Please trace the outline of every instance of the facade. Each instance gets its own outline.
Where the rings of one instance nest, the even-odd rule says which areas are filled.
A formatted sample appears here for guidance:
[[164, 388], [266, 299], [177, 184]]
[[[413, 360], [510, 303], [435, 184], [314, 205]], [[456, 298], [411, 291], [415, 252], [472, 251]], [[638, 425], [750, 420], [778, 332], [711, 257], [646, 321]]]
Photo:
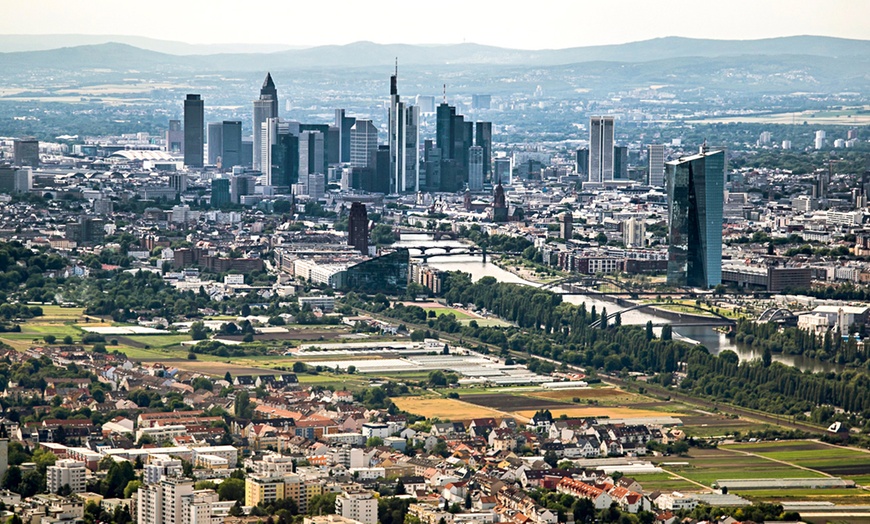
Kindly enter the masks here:
[[614, 117], [606, 116], [592, 116], [590, 122], [590, 142], [588, 175], [590, 183], [601, 183], [613, 180], [614, 176]]
[[582, 181], [588, 181], [589, 165], [589, 148], [580, 148], [576, 150], [575, 165], [575, 171]]
[[48, 467], [46, 471], [46, 490], [50, 493], [58, 493], [63, 487], [68, 485], [73, 493], [80, 493], [86, 491], [86, 484], [85, 480], [86, 470], [85, 463], [70, 459], [58, 460], [54, 465]]
[[699, 154], [667, 163], [667, 182], [669, 238], [667, 284], [675, 286], [709, 288], [721, 284], [722, 262], [722, 221], [724, 190], [724, 153], [720, 151], [708, 151], [703, 146]]
[[349, 129], [349, 161], [352, 167], [357, 168], [369, 167], [373, 153], [377, 151], [378, 147], [378, 132], [371, 120], [364, 120], [360, 119], [355, 121], [354, 125]]
[[353, 202], [351, 206], [348, 223], [348, 244], [353, 246], [363, 254], [368, 254], [368, 218], [366, 206], [360, 202]]
[[572, 239], [573, 231], [573, 214], [565, 212], [561, 215], [560, 220], [560, 238], [567, 241]]
[[632, 217], [623, 224], [623, 234], [625, 246], [628, 248], [641, 248], [645, 246], [645, 237], [646, 229], [644, 219], [636, 217]]
[[0, 166], [0, 193], [12, 194], [21, 193], [26, 193], [32, 189], [32, 167]]
[[184, 137], [182, 125], [180, 120], [169, 120], [169, 128], [166, 133], [165, 139], [166, 143], [166, 151], [172, 154], [178, 155], [183, 154]]
[[207, 124], [207, 143], [208, 145], [207, 164], [212, 165], [216, 165], [221, 157], [222, 151], [222, 140], [223, 122], [212, 122]]
[[407, 289], [409, 275], [410, 255], [408, 249], [399, 249], [392, 253], [369, 260], [349, 267], [344, 271], [338, 287], [345, 290], [371, 294], [382, 293], [403, 294]]
[[188, 524], [184, 518], [185, 514], [182, 498], [192, 496], [194, 492], [194, 484], [193, 480], [174, 478], [163, 478], [159, 483], [142, 485], [137, 493], [136, 511], [137, 515], [136, 524]]
[[299, 166], [300, 156], [298, 135], [292, 133], [291, 124], [280, 122], [276, 118], [267, 120], [263, 127], [268, 130], [264, 135], [266, 155], [263, 160], [264, 165], [268, 164], [267, 170], [263, 172], [268, 187], [288, 188], [299, 181]]
[[613, 179], [624, 180], [628, 180], [628, 148], [624, 146], [614, 146], [613, 175]]
[[485, 179], [491, 179], [492, 175], [492, 122], [476, 122], [475, 127], [475, 145], [483, 148], [483, 171]]
[[230, 180], [225, 178], [217, 178], [211, 180], [211, 198], [210, 203], [212, 207], [218, 208], [230, 204], [231, 202]]
[[15, 165], [37, 169], [39, 166], [39, 141], [33, 137], [26, 139], [15, 139], [13, 143], [13, 160]]
[[391, 80], [391, 88], [389, 122], [389, 138], [391, 185], [391, 192], [399, 193], [420, 191], [420, 176], [419, 137], [418, 133], [419, 117], [419, 108], [407, 105], [401, 101], [397, 89], [397, 75], [392, 75]]
[[336, 514], [342, 517], [355, 520], [365, 524], [377, 524], [378, 514], [377, 508], [378, 503], [371, 492], [360, 488], [354, 490], [348, 489], [336, 498], [335, 506]]
[[[241, 165], [242, 133], [242, 121], [223, 121], [221, 125], [221, 145], [220, 154], [222, 171], [231, 171], [233, 167]], [[211, 156], [211, 144], [209, 147], [209, 159]]]
[[474, 146], [469, 149], [468, 188], [470, 191], [482, 191], [485, 174], [485, 158], [484, 149], [480, 146]]
[[[339, 157], [338, 159], [339, 163], [344, 163], [351, 162], [352, 148], [352, 129], [355, 125], [357, 120], [355, 117], [349, 117], [345, 115], [345, 109], [335, 109], [335, 121], [334, 125], [338, 131]], [[376, 136], [375, 143], [376, 145]]]
[[299, 136], [299, 179], [301, 180], [312, 174], [322, 174], [326, 173], [324, 162], [324, 135], [318, 131], [302, 131]]
[[262, 161], [262, 136], [261, 131], [263, 123], [270, 118], [278, 118], [278, 101], [277, 90], [270, 74], [268, 73], [261, 88], [259, 98], [253, 102], [253, 165], [255, 169], [263, 170]]
[[204, 102], [199, 94], [188, 94], [184, 102], [184, 165], [196, 168], [201, 168], [204, 164], [203, 145], [204, 147]]
[[665, 169], [664, 162], [664, 145], [658, 144], [652, 144], [648, 146], [648, 156], [649, 160], [648, 171], [648, 185], [655, 187], [664, 187], [664, 173]]

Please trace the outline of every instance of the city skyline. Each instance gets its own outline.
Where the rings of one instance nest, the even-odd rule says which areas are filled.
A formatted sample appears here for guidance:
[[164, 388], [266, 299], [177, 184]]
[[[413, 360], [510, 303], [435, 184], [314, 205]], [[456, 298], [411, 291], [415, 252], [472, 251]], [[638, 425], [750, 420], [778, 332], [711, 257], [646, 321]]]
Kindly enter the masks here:
[[[239, 10], [228, 1], [217, 1], [206, 11], [193, 2], [183, 3], [155, 0], [150, 9], [137, 12], [137, 31], [129, 35], [199, 44], [278, 44], [297, 46], [341, 45], [359, 41], [428, 45], [472, 43], [523, 49], [564, 48], [615, 44], [669, 36], [743, 40], [798, 35], [819, 35], [861, 39], [870, 39], [870, 26], [863, 22], [870, 13], [870, 4], [848, 0], [834, 0], [827, 3], [774, 1], [766, 2], [734, 1], [724, 10], [716, 3], [675, 0], [661, 4], [624, 0], [619, 7], [590, 4], [566, 5], [555, 0], [546, 0], [518, 16], [517, 12], [492, 3], [468, 4], [449, 0], [441, 3], [437, 12], [422, 6], [409, 5], [391, 0], [378, 2], [375, 8], [369, 3], [334, 0], [301, 6], [278, 3], [271, 7], [277, 20], [306, 18], [314, 21], [341, 15], [338, 26], [342, 31], [322, 31], [317, 23], [299, 24], [278, 40], [272, 33], [259, 31], [254, 21], [259, 15], [254, 11]], [[104, 34], [107, 27], [122, 27], [127, 16], [108, 0], [88, 0], [74, 5], [55, 0], [38, 0], [33, 2], [5, 6], [7, 11], [0, 23], [0, 34]], [[715, 11], [719, 24], [673, 24], [676, 18]], [[462, 20], [487, 20], [486, 24], [426, 24], [427, 17], [442, 17], [446, 13]], [[586, 24], [583, 31], [576, 31], [575, 20], [606, 20], [614, 12], [620, 12], [619, 24]], [[380, 13], [397, 11], [422, 23], [396, 25]], [[192, 16], [202, 22], [194, 26], [186, 23]], [[221, 39], [219, 35], [233, 35], [231, 43]], [[177, 16], [167, 18], [167, 8]]]

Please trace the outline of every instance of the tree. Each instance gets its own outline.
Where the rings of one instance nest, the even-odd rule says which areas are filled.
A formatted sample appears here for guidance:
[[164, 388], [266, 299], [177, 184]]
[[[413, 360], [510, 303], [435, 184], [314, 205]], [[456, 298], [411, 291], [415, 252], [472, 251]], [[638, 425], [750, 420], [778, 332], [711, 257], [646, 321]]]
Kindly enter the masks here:
[[29, 470], [23, 474], [18, 493], [23, 497], [21, 498], [31, 497], [36, 494], [44, 491], [45, 479], [37, 470]]
[[552, 468], [555, 468], [558, 463], [558, 457], [554, 451], [550, 450], [544, 454], [543, 460]]
[[401, 479], [399, 479], [396, 485], [395, 492], [394, 490], [395, 495], [403, 495], [407, 494], [407, 491], [405, 486]]
[[9, 467], [3, 476], [2, 483], [2, 487], [18, 493], [22, 479], [22, 473], [19, 467], [14, 465]]
[[234, 407], [235, 415], [240, 418], [247, 419], [253, 418], [253, 410], [254, 408], [250, 401], [249, 393], [245, 390], [241, 390], [236, 396]]
[[245, 498], [245, 481], [237, 478], [228, 478], [221, 482], [217, 490], [220, 500], [224, 501], [231, 500], [235, 500], [241, 503]]
[[50, 335], [45, 335], [43, 338], [46, 343], [50, 345], [55, 343], [56, 341], [56, 336], [49, 334]]
[[227, 371], [223, 379], [231, 384], [233, 383], [232, 377], [229, 371]]
[[772, 362], [772, 354], [769, 347], [765, 346], [762, 356], [762, 363], [765, 368], [770, 366]]
[[671, 324], [667, 324], [662, 327], [661, 336], [661, 340], [664, 341], [671, 341], [672, 339], [672, 329], [670, 325]]
[[425, 338], [425, 331], [418, 330], [414, 330], [410, 335], [410, 339], [414, 342], [422, 342]]
[[293, 372], [298, 374], [301, 373], [306, 373], [307, 371], [307, 365], [303, 362], [299, 361], [295, 361], [292, 367]]
[[142, 484], [140, 480], [132, 480], [127, 483], [123, 491], [124, 496], [125, 500], [131, 498], [132, 494], [138, 491]]
[[208, 332], [207, 329], [202, 321], [198, 321], [193, 323], [192, 324], [190, 330], [191, 340], [206, 340]]
[[382, 438], [378, 437], [371, 437], [367, 439], [366, 444], [367, 447], [376, 447], [381, 446], [384, 444], [384, 440]]
[[645, 334], [647, 342], [653, 340], [655, 337], [653, 330], [653, 324], [651, 320], [646, 323]]
[[65, 335], [63, 339], [63, 343], [66, 345], [71, 345], [73, 342], [73, 337], [69, 335]]

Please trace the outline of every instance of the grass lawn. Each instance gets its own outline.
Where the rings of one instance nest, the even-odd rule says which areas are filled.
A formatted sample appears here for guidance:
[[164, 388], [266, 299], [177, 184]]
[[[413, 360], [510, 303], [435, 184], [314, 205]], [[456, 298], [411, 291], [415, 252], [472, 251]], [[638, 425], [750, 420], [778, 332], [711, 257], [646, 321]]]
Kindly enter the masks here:
[[460, 319], [459, 322], [464, 325], [468, 325], [471, 321], [476, 321], [480, 327], [507, 327], [513, 325], [508, 322], [497, 318], [470, 318]]
[[429, 311], [434, 311], [436, 316], [454, 314], [457, 320], [470, 319], [477, 318], [464, 312], [459, 310], [447, 307], [435, 307], [431, 308], [426, 308], [427, 316]]
[[79, 307], [63, 308], [58, 305], [46, 305], [41, 307], [43, 311], [43, 315], [33, 320], [40, 320], [46, 322], [50, 322], [54, 321], [65, 322], [74, 321], [79, 319], [83, 316], [84, 308]]

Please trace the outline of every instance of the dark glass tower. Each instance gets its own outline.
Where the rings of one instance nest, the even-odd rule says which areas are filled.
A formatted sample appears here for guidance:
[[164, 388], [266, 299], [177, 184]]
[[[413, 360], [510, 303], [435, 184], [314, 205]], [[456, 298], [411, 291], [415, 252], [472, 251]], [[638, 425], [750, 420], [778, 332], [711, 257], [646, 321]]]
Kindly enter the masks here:
[[242, 121], [223, 121], [221, 128], [221, 171], [232, 171], [233, 166], [241, 165], [242, 133]]
[[475, 139], [475, 145], [480, 146], [483, 150], [483, 167], [485, 179], [491, 179], [492, 171], [492, 122], [476, 122]]
[[200, 168], [204, 166], [204, 102], [199, 94], [188, 94], [184, 102], [184, 162], [185, 166]]
[[294, 184], [298, 183], [299, 173], [299, 136], [289, 133], [278, 133], [277, 143], [271, 146], [272, 150], [271, 185], [278, 187], [287, 188]]
[[364, 254], [368, 254], [368, 219], [366, 205], [360, 202], [353, 202], [351, 206], [348, 222], [348, 245], [350, 245]]
[[724, 179], [724, 151], [708, 151], [703, 146], [699, 154], [666, 163], [666, 181], [669, 206], [668, 212], [669, 236], [667, 283], [674, 286], [709, 288], [721, 284], [722, 252], [722, 227]]

